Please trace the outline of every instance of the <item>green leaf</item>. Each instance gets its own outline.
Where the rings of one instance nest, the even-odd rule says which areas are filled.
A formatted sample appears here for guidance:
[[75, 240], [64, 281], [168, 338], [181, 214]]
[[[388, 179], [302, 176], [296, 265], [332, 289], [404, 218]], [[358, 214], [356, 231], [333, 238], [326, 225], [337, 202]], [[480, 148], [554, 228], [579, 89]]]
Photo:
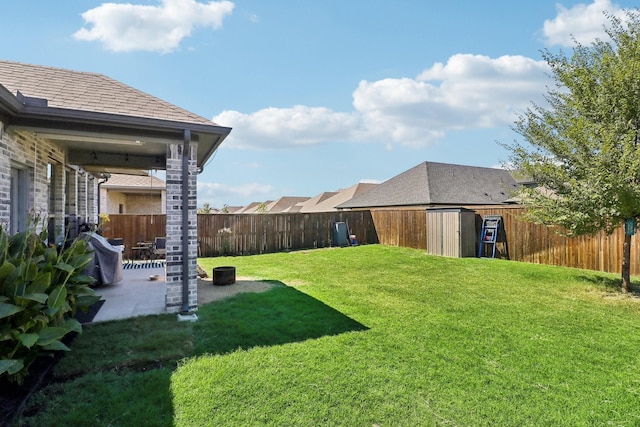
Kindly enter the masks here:
[[82, 254], [75, 256], [70, 260], [67, 262], [71, 265], [76, 269], [81, 269], [83, 268], [90, 263], [94, 256], [94, 254], [92, 253], [82, 253]]
[[69, 347], [68, 347], [60, 341], [58, 340], [54, 340], [45, 345], [41, 346], [44, 350], [57, 351], [70, 351]]
[[71, 318], [64, 321], [63, 327], [69, 331], [70, 332], [75, 332], [79, 334], [83, 333], [82, 332], [82, 326], [81, 324], [78, 320]]
[[44, 346], [48, 344], [53, 341], [61, 339], [65, 335], [70, 331], [63, 327], [45, 327], [40, 331], [38, 340], [37, 341], [37, 345]]
[[34, 301], [38, 302], [42, 304], [46, 303], [47, 299], [49, 296], [45, 293], [29, 293], [22, 296], [23, 299]]
[[55, 265], [55, 268], [66, 272], [70, 274], [73, 273], [73, 272], [75, 268], [71, 265], [68, 264], [64, 262], [59, 262], [59, 263]]
[[27, 288], [26, 293], [43, 293], [49, 288], [51, 281], [51, 275], [50, 271], [45, 273], [41, 273], [35, 277], [35, 278], [32, 282]]
[[3, 318], [11, 316], [24, 310], [24, 308], [12, 304], [6, 303], [0, 303], [0, 319]]
[[26, 333], [28, 334], [21, 334], [20, 333], [19, 338], [21, 342], [25, 347], [30, 348], [37, 342], [39, 338], [39, 334], [30, 333]]
[[78, 275], [71, 278], [70, 277], [69, 283], [72, 283], [78, 285], [87, 285], [89, 286], [94, 284], [96, 280], [94, 277], [87, 275]]
[[50, 294], [47, 303], [48, 307], [53, 308], [61, 308], [66, 301], [67, 293], [66, 287], [64, 285], [60, 285], [54, 289]]
[[5, 260], [1, 266], [0, 267], [0, 280], [1, 280], [7, 277], [14, 271], [16, 267], [11, 263], [10, 262]]
[[25, 280], [30, 282], [34, 280], [37, 276], [38, 272], [38, 267], [36, 263], [32, 257], [31, 262], [28, 263], [25, 273]]
[[0, 375], [6, 373], [12, 375], [20, 371], [24, 368], [24, 364], [22, 360], [16, 359], [0, 359]]
[[78, 295], [77, 298], [76, 303], [78, 307], [82, 309], [84, 308], [85, 309], [89, 307], [100, 300], [101, 297], [96, 295]]

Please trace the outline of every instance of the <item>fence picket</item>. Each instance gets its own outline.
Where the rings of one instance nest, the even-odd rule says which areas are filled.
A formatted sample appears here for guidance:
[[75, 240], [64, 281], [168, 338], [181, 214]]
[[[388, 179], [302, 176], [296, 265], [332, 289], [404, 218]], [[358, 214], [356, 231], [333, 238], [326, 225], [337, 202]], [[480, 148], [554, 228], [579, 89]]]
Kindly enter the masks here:
[[[331, 246], [333, 224], [340, 221], [347, 223], [350, 233], [355, 235], [360, 244], [371, 244], [378, 243], [426, 250], [428, 231], [425, 210], [374, 210], [316, 213], [259, 214], [198, 214], [198, 256], [205, 257], [220, 255], [222, 238], [217, 231], [226, 227], [234, 231], [230, 238], [231, 252], [238, 255], [274, 252]], [[609, 236], [601, 232], [595, 235], [570, 238], [555, 233], [553, 228], [525, 222], [521, 219], [525, 209], [521, 206], [493, 206], [470, 207], [478, 216], [499, 215], [503, 217], [511, 260], [620, 273], [624, 230], [622, 226]], [[137, 241], [153, 241], [154, 237], [165, 236], [165, 215], [141, 215], [111, 214], [103, 232], [104, 237], [123, 238], [125, 245], [125, 257], [131, 257], [131, 248], [137, 245]], [[632, 240], [631, 275], [640, 275], [640, 264], [636, 261], [640, 255], [640, 243], [635, 236]]]

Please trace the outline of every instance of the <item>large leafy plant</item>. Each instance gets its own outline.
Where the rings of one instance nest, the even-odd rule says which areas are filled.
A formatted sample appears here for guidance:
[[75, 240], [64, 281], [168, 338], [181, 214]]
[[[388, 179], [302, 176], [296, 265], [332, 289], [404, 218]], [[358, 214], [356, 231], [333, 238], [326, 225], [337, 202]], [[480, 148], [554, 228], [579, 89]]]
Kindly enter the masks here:
[[85, 240], [76, 240], [68, 248], [61, 251], [46, 245], [46, 232], [38, 233], [33, 229], [10, 236], [0, 227], [0, 378], [6, 376], [9, 381], [21, 383], [27, 375], [29, 366], [40, 356], [69, 349], [61, 340], [71, 332], [82, 333], [81, 324], [73, 318], [78, 308], [84, 311], [99, 299], [91, 287], [95, 280], [82, 272], [95, 256]]

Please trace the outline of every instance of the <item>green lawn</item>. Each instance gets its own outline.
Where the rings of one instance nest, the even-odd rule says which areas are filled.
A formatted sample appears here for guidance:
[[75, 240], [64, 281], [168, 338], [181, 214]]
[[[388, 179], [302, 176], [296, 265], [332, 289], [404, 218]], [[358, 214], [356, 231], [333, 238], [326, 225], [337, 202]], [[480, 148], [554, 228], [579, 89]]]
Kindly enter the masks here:
[[200, 307], [198, 323], [177, 322], [171, 314], [89, 326], [75, 341], [71, 351], [55, 369], [57, 381], [33, 398], [18, 425], [173, 426], [481, 426], [604, 425], [631, 426], [640, 424], [640, 303], [637, 297], [619, 294], [616, 276], [580, 270], [485, 259], [452, 259], [429, 256], [418, 250], [374, 245], [243, 257], [200, 259], [206, 272], [219, 265], [236, 265], [237, 275], [278, 282], [267, 293], [242, 295]]

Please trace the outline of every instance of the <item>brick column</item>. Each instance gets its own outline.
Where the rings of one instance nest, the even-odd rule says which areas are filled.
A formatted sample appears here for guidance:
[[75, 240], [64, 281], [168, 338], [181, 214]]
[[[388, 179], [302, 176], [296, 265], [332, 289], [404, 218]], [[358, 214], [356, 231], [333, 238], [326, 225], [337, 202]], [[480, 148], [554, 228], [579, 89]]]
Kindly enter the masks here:
[[69, 169], [65, 174], [65, 214], [70, 215], [77, 215], [78, 213], [77, 203], [78, 199], [78, 175], [75, 169]]
[[87, 174], [87, 220], [89, 223], [98, 224], [97, 199], [97, 179], [92, 175]]
[[[170, 144], [167, 149], [166, 180], [166, 274], [166, 308], [169, 313], [181, 312], [183, 307], [183, 279], [186, 275], [188, 283], [188, 306], [190, 311], [197, 311], [197, 176], [197, 165], [196, 161], [197, 143], [191, 142], [189, 147], [188, 160], [188, 181], [183, 183], [183, 152], [184, 146], [180, 144]], [[183, 209], [188, 209], [188, 240], [185, 248], [183, 244]], [[183, 200], [183, 185], [188, 185], [188, 200]], [[183, 256], [187, 256], [187, 271], [183, 271]]]
[[56, 164], [52, 169], [52, 181], [54, 186], [49, 190], [53, 192], [50, 209], [49, 215], [55, 217], [55, 236], [48, 236], [57, 243], [63, 241], [65, 237], [64, 221], [65, 205], [65, 175], [63, 166], [60, 164]]
[[87, 222], [89, 220], [88, 216], [87, 195], [87, 177], [86, 173], [81, 172], [76, 174], [77, 178], [77, 215]]

